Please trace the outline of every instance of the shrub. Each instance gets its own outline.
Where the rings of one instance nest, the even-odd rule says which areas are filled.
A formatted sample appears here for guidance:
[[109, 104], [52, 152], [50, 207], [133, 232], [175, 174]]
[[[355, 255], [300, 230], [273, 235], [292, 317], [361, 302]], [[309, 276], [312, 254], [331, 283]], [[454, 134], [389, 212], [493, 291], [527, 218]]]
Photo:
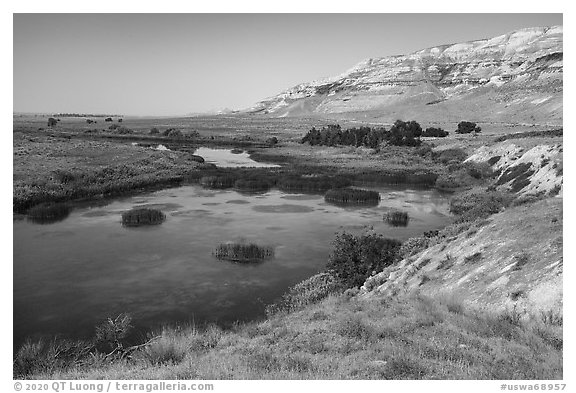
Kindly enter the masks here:
[[354, 235], [346, 232], [337, 234], [334, 244], [334, 249], [330, 256], [327, 266], [346, 287], [360, 287], [369, 276], [380, 271], [394, 262], [396, 258], [401, 245], [399, 241], [392, 239], [388, 239], [376, 234], [372, 234]]
[[430, 239], [426, 237], [413, 237], [403, 242], [401, 247], [398, 253], [399, 259], [403, 259], [409, 257], [418, 253], [428, 247], [430, 243]]
[[133, 130], [123, 126], [118, 126], [120, 127], [115, 128], [114, 132], [117, 134], [133, 134], [134, 132]]
[[428, 127], [422, 134], [423, 137], [445, 137], [450, 133], [440, 128]]
[[95, 337], [97, 345], [105, 347], [105, 350], [112, 351], [119, 351], [121, 352], [124, 347], [123, 341], [128, 335], [132, 327], [131, 323], [132, 319], [130, 315], [123, 312], [114, 318], [108, 318], [96, 327]]
[[233, 188], [234, 184], [237, 179], [235, 176], [227, 175], [223, 175], [219, 176], [205, 176], [200, 179], [200, 184], [207, 188], [216, 189], [220, 189]]
[[513, 199], [512, 195], [496, 191], [489, 191], [474, 189], [462, 193], [454, 197], [450, 201], [450, 212], [461, 216], [458, 221], [472, 221], [478, 218], [485, 218], [502, 210], [510, 205]]
[[301, 308], [313, 303], [315, 303], [327, 297], [331, 294], [339, 293], [343, 290], [342, 283], [330, 272], [322, 272], [311, 277], [295, 285], [286, 292], [279, 301], [268, 307], [266, 311], [268, 315], [272, 314], [279, 311], [286, 311], [290, 312]]
[[457, 128], [456, 133], [463, 134], [467, 134], [473, 132], [477, 133], [481, 132], [481, 127], [477, 126], [476, 123], [466, 121], [462, 121], [458, 124]]
[[122, 121], [124, 120], [120, 118], [116, 121], [118, 121], [118, 123], [124, 122]]
[[40, 224], [49, 224], [61, 221], [67, 218], [70, 213], [71, 209], [67, 204], [63, 203], [59, 203], [47, 202], [35, 206], [29, 209], [27, 213], [28, 219], [33, 222]]
[[132, 227], [147, 225], [157, 225], [162, 223], [166, 218], [165, 214], [159, 210], [146, 208], [136, 208], [122, 214], [122, 225]]
[[401, 226], [406, 226], [408, 225], [409, 217], [407, 212], [397, 211], [392, 211], [384, 215], [384, 220], [389, 224], [396, 227]]
[[266, 140], [266, 143], [270, 145], [274, 145], [278, 143], [278, 141], [277, 137], [271, 137]]
[[179, 130], [175, 128], [169, 128], [163, 132], [163, 135], [167, 137], [174, 138], [181, 138], [183, 137], [183, 133]]
[[217, 246], [213, 253], [214, 256], [219, 259], [245, 263], [254, 262], [270, 258], [274, 256], [274, 247], [262, 246], [252, 243], [244, 244], [246, 243], [224, 243]]
[[325, 196], [325, 201], [336, 204], [378, 204], [381, 198], [379, 193], [375, 191], [366, 190], [350, 188], [342, 188], [338, 189], [333, 189], [328, 191]]
[[494, 177], [494, 172], [491, 166], [486, 162], [479, 162], [469, 161], [464, 164], [464, 167], [469, 175], [475, 179], [488, 179]]
[[233, 148], [231, 151], [232, 154], [240, 154], [244, 152], [244, 150], [239, 148]]
[[152, 127], [149, 132], [149, 134], [153, 135], [155, 134], [159, 134], [159, 132], [158, 128], [154, 127]]
[[93, 350], [93, 345], [83, 341], [59, 340], [46, 341], [44, 338], [37, 341], [28, 340], [21, 346], [14, 356], [13, 369], [14, 378], [21, 379], [32, 375], [51, 374], [57, 371], [63, 371], [72, 366], [76, 366], [79, 362], [84, 361]]
[[112, 122], [113, 121], [111, 117], [107, 117], [109, 118], [105, 118], [105, 122]]
[[183, 347], [182, 343], [186, 341], [183, 338], [177, 335], [176, 332], [169, 330], [164, 330], [160, 336], [142, 349], [140, 353], [151, 365], [173, 364], [177, 364], [181, 362], [186, 355], [188, 348]]
[[117, 128], [121, 127], [121, 126], [117, 124], [113, 124], [109, 126], [108, 129], [113, 131], [114, 130], [118, 129]]
[[434, 159], [440, 162], [445, 164], [456, 163], [461, 163], [469, 156], [464, 150], [457, 148], [452, 148], [436, 152], [434, 152]]
[[53, 127], [57, 125], [57, 119], [56, 119], [52, 117], [51, 116], [48, 120], [48, 124], [47, 122], [48, 127]]

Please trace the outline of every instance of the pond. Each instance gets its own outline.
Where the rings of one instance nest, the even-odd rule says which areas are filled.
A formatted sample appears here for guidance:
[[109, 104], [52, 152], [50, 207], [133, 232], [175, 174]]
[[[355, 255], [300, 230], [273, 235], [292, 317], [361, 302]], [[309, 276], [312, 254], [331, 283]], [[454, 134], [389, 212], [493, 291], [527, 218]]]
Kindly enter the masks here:
[[203, 147], [201, 147], [196, 150], [194, 154], [198, 155], [204, 158], [206, 162], [213, 163], [219, 167], [269, 167], [279, 167], [279, 165], [254, 161], [246, 151], [236, 151], [236, 149], [231, 150], [227, 149], [218, 149]]
[[[336, 232], [344, 230], [359, 232], [372, 225], [376, 232], [401, 240], [443, 227], [450, 222], [447, 199], [435, 191], [381, 187], [372, 189], [380, 192], [382, 199], [378, 206], [345, 208], [325, 203], [322, 195], [290, 194], [275, 190], [259, 195], [246, 195], [230, 190], [206, 190], [196, 184], [90, 204], [77, 204], [64, 221], [42, 225], [25, 220], [14, 220], [14, 347], [19, 347], [25, 338], [57, 334], [63, 337], [86, 338], [93, 336], [95, 325], [106, 317], [125, 312], [132, 313], [134, 324], [141, 333], [165, 324], [214, 322], [222, 325], [259, 318], [264, 315], [265, 306], [279, 297], [291, 286], [322, 270], [326, 264]], [[274, 246], [275, 257], [260, 264], [242, 265], [216, 259], [211, 252], [220, 242], [243, 240]], [[129, 228], [121, 226], [121, 213], [135, 207], [150, 207], [162, 210], [168, 216], [163, 224], [151, 227]], [[392, 209], [401, 209], [409, 213], [410, 221], [406, 227], [392, 227], [383, 220], [383, 215]]]

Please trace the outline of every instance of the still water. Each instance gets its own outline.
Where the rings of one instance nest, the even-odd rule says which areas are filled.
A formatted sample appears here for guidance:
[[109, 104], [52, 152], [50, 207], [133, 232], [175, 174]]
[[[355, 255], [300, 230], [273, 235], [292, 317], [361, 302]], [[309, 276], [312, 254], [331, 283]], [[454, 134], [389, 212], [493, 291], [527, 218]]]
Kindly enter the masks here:
[[[360, 232], [367, 226], [373, 226], [376, 232], [402, 240], [445, 226], [450, 222], [447, 199], [435, 191], [392, 188], [370, 188], [381, 192], [382, 199], [378, 206], [344, 208], [325, 203], [321, 195], [289, 194], [274, 190], [258, 195], [246, 195], [230, 190], [206, 190], [196, 184], [91, 204], [78, 204], [66, 219], [57, 223], [42, 225], [25, 220], [14, 220], [14, 345], [16, 349], [28, 336], [53, 335], [75, 338], [87, 338], [93, 335], [95, 325], [104, 318], [124, 312], [132, 313], [134, 325], [141, 331], [157, 328], [163, 324], [215, 322], [224, 325], [239, 320], [255, 319], [263, 315], [265, 305], [275, 300], [291, 286], [324, 269], [335, 233], [343, 230]], [[210, 254], [220, 242], [242, 240], [275, 246], [275, 258], [259, 264], [244, 265], [218, 260]], [[135, 207], [150, 207], [162, 210], [168, 218], [162, 225], [127, 229], [121, 225], [121, 213]], [[390, 227], [381, 218], [389, 209], [403, 209], [411, 217], [407, 227]]]

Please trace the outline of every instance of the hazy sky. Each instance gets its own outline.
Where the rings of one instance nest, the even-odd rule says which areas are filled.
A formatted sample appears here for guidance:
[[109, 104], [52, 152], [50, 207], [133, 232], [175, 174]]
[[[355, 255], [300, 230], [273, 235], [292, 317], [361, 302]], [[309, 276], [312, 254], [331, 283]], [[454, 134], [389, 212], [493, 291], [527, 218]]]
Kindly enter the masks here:
[[296, 84], [341, 73], [366, 58], [408, 53], [431, 46], [491, 37], [524, 27], [557, 25], [562, 24], [562, 14], [14, 14], [14, 112], [59, 112], [108, 113], [132, 115], [174, 115], [225, 108], [245, 108]]

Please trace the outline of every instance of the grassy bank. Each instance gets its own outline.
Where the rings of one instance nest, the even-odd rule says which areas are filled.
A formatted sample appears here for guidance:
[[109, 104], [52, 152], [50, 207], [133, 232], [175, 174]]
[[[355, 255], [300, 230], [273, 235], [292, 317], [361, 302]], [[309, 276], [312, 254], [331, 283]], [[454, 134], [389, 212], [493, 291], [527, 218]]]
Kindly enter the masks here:
[[261, 322], [242, 325], [226, 332], [214, 327], [200, 330], [189, 327], [163, 330], [147, 345], [134, 351], [128, 359], [89, 356], [81, 362], [57, 362], [46, 347], [40, 351], [29, 350], [29, 357], [34, 353], [37, 364], [28, 378], [53, 379], [562, 379], [562, 327], [542, 320], [519, 323], [508, 315], [491, 315], [469, 309], [454, 301], [437, 301], [416, 295], [392, 299], [363, 299], [334, 294], [289, 313], [280, 312]]
[[13, 211], [22, 213], [33, 206], [47, 202], [59, 202], [80, 199], [90, 199], [136, 192], [141, 189], [177, 185], [185, 178], [199, 171], [205, 165], [197, 162], [187, 154], [175, 152], [161, 152], [125, 144], [54, 137], [38, 134], [14, 133]]

